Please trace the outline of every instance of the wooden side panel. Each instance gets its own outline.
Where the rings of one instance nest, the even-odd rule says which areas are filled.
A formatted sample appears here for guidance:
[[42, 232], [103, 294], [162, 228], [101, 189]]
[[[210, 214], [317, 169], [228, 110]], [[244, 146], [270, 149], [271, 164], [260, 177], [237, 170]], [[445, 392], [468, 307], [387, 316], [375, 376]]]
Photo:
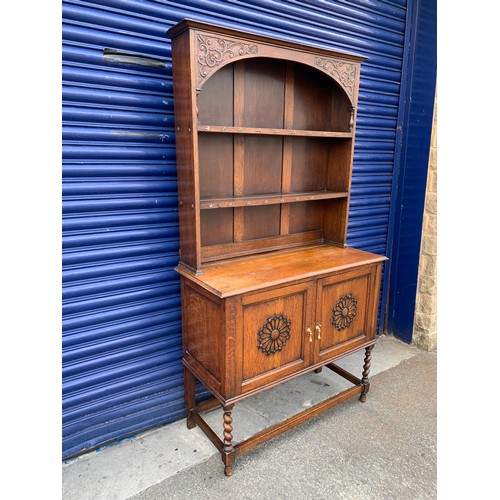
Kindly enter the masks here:
[[242, 390], [246, 391], [271, 382], [283, 376], [288, 375], [306, 367], [310, 364], [311, 358], [310, 343], [307, 336], [306, 330], [310, 323], [312, 311], [311, 307], [314, 302], [314, 287], [311, 282], [271, 291], [248, 295], [243, 297], [242, 316], [243, 343], [242, 348]]
[[222, 389], [221, 394], [226, 399], [237, 396], [241, 392], [242, 366], [241, 362], [243, 341], [241, 325], [242, 319], [241, 295], [223, 300], [224, 314], [224, 326], [226, 335], [224, 345], [224, 357], [223, 372]]
[[319, 352], [318, 361], [323, 361], [336, 355], [341, 351], [353, 348], [373, 339], [375, 335], [375, 324], [373, 310], [377, 303], [375, 300], [378, 294], [377, 271], [377, 266], [369, 266], [331, 276], [318, 281], [317, 306], [316, 321], [320, 325]]
[[217, 383], [221, 384], [221, 376], [224, 353], [224, 339], [225, 335], [223, 321], [223, 314], [220, 302], [210, 298], [206, 291], [189, 285], [188, 281], [183, 279], [182, 297], [183, 317], [183, 345], [184, 351], [194, 358], [204, 370], [213, 377]]
[[354, 121], [351, 114], [352, 104], [341, 88], [337, 86], [334, 90], [331, 103], [331, 124], [332, 130], [343, 132], [351, 131], [351, 123]]
[[340, 245], [344, 245], [346, 240], [346, 236], [348, 217], [348, 199], [343, 198], [339, 199], [324, 200], [324, 208], [323, 235], [325, 240], [329, 242], [336, 243]]
[[350, 176], [352, 165], [352, 146], [353, 140], [349, 139], [335, 139], [329, 141], [329, 145], [328, 156], [326, 161], [327, 167], [326, 186], [327, 190], [345, 192], [350, 189]]
[[174, 103], [176, 134], [176, 147], [179, 201], [180, 251], [180, 261], [193, 270], [199, 270], [201, 266], [200, 237], [199, 208], [198, 150], [198, 140], [195, 120], [196, 110], [194, 80], [192, 69], [192, 35], [188, 32], [184, 32], [172, 41], [172, 55]]

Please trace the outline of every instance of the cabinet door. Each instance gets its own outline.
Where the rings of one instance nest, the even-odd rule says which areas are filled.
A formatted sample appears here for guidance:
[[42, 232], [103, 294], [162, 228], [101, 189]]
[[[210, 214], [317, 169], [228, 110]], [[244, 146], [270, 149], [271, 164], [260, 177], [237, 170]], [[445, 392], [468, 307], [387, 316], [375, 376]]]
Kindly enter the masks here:
[[315, 286], [314, 282], [294, 285], [270, 291], [245, 295], [242, 299], [242, 312], [241, 316], [243, 336], [242, 335], [241, 391], [245, 392], [273, 382], [309, 366], [311, 362], [311, 345], [307, 329], [311, 324], [314, 310], [314, 302]]
[[376, 319], [376, 308], [378, 293], [379, 274], [375, 265], [356, 269], [318, 280], [316, 321], [320, 328], [320, 332], [315, 328], [315, 341], [320, 348], [316, 352], [316, 362], [324, 361], [337, 355], [359, 346], [375, 337]]

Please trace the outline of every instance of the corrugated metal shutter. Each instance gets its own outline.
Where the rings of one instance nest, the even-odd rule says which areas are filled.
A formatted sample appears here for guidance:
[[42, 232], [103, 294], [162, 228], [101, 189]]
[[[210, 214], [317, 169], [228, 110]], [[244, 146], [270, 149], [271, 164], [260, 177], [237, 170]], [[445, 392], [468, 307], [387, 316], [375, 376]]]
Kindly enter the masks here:
[[[170, 44], [165, 32], [169, 27], [186, 17], [292, 40], [357, 53], [369, 58], [362, 68], [348, 244], [377, 253], [386, 253], [405, 27], [406, 0], [376, 1], [274, 0], [194, 0], [181, 2], [134, 0], [67, 1], [63, 1], [63, 419], [63, 457], [67, 457], [158, 424], [178, 418], [183, 414], [179, 280], [173, 269], [178, 260], [178, 231]], [[128, 56], [134, 57], [137, 64], [116, 62]]]

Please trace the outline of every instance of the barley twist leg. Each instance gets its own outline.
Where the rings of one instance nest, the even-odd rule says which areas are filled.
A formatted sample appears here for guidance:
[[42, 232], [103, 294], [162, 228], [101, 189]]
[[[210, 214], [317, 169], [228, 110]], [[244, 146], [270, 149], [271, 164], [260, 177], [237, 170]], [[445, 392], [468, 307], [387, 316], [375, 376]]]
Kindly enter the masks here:
[[370, 368], [371, 364], [372, 350], [375, 345], [371, 345], [366, 348], [361, 382], [363, 386], [363, 390], [360, 397], [360, 402], [366, 402], [366, 396], [369, 391], [370, 386], [369, 377]]
[[232, 443], [233, 437], [232, 433], [233, 429], [232, 422], [233, 424], [232, 413], [233, 405], [224, 407], [223, 422], [223, 449], [222, 458], [225, 465], [225, 469], [224, 472], [226, 476], [232, 476], [233, 472], [233, 465], [235, 457], [235, 451]]

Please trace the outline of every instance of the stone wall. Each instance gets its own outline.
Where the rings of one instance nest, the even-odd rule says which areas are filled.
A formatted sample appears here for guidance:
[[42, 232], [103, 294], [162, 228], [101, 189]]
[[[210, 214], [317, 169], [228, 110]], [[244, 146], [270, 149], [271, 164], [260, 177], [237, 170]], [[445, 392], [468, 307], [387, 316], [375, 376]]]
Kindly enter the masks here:
[[422, 234], [417, 293], [413, 334], [413, 343], [418, 347], [430, 351], [437, 350], [437, 98], [435, 102], [429, 161], [429, 166], [427, 182]]

